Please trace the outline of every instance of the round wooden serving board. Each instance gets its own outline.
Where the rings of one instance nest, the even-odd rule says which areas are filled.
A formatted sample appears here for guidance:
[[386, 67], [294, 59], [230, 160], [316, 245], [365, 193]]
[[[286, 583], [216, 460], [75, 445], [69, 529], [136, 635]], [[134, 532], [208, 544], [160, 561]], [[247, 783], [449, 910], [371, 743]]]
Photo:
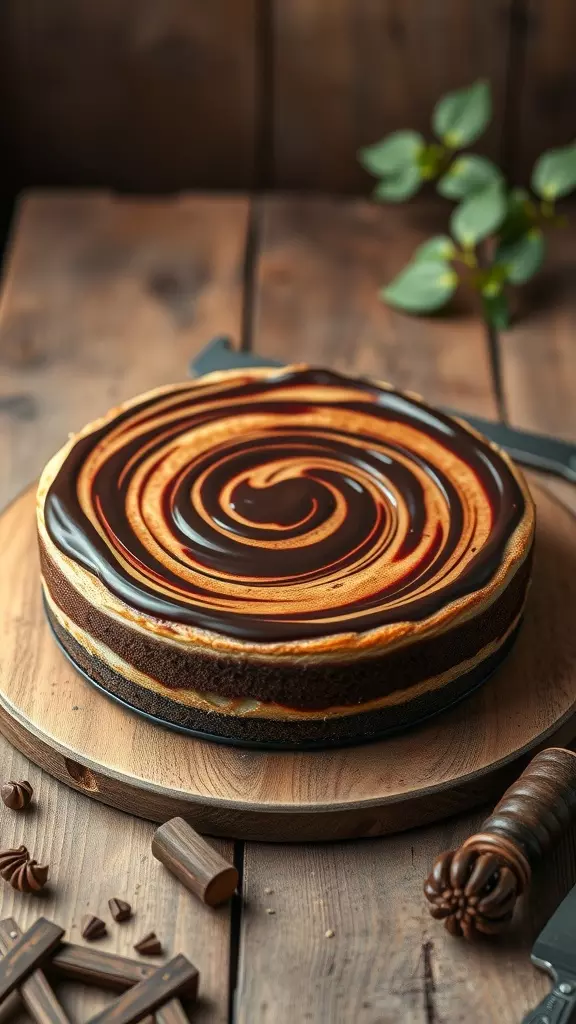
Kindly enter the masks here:
[[259, 840], [319, 840], [376, 835], [425, 824], [497, 796], [520, 769], [522, 759], [543, 745], [569, 743], [576, 735], [576, 519], [544, 490], [534, 490], [539, 513], [535, 571], [524, 624], [512, 655], [484, 686], [460, 705], [416, 729], [373, 744], [315, 752], [258, 752], [202, 741], [164, 729], [120, 707], [79, 676], [58, 649], [43, 615], [35, 532], [34, 492], [31, 488], [0, 516], [0, 729], [13, 744], [52, 775], [92, 797], [134, 814], [159, 821], [181, 814], [204, 832]]

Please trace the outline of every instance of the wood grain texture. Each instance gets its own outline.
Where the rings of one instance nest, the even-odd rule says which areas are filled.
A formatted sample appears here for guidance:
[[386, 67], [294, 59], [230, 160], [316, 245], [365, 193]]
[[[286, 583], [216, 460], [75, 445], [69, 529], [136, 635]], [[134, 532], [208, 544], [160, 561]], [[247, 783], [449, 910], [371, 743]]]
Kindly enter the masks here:
[[[0, 915], [14, 917], [25, 930], [41, 913], [65, 927], [68, 938], [80, 942], [80, 920], [86, 912], [95, 912], [108, 919], [107, 902], [111, 892], [121, 890], [134, 905], [134, 919], [121, 925], [109, 924], [108, 937], [99, 941], [98, 948], [104, 952], [117, 952], [134, 959], [133, 944], [146, 929], [154, 928], [162, 939], [167, 955], [183, 952], [199, 969], [201, 976], [201, 999], [195, 1012], [202, 1024], [223, 1024], [227, 1020], [229, 935], [229, 915], [225, 908], [215, 912], [202, 906], [150, 856], [152, 826], [92, 801], [51, 779], [10, 748], [4, 737], [0, 737], [3, 770], [29, 773], [39, 799], [35, 810], [24, 816], [3, 810], [1, 820], [3, 842], [16, 845], [25, 840], [32, 849], [52, 864], [51, 888], [39, 903], [37, 897], [18, 894], [4, 884], [0, 890]], [[64, 982], [57, 992], [71, 1019], [83, 1020], [110, 1002], [112, 996], [89, 986]], [[230, 845], [219, 846], [224, 856], [231, 856]]]
[[4, 152], [12, 165], [12, 178], [18, 186], [43, 184], [103, 186], [117, 189], [155, 192], [195, 187], [245, 187], [253, 184], [255, 113], [255, 0], [215, 0], [211, 3], [191, 3], [186, 0], [118, 0], [114, 3], [94, 3], [89, 0], [54, 0], [49, 5], [27, 0], [8, 0], [0, 10], [0, 82]]
[[[242, 266], [248, 205], [243, 199], [116, 200], [103, 194], [40, 194], [24, 199], [16, 225], [0, 308], [0, 501], [6, 502], [36, 475], [44, 461], [70, 431], [117, 401], [147, 387], [183, 377], [189, 357], [213, 334], [225, 329], [238, 338], [240, 330]], [[111, 928], [101, 948], [133, 956], [132, 945], [146, 927], [158, 930], [169, 953], [182, 951], [201, 969], [202, 997], [195, 1014], [203, 1024], [223, 1024], [228, 1015], [229, 913], [224, 909], [215, 914], [195, 902], [150, 856], [151, 826], [97, 804], [40, 772], [0, 737], [0, 762], [4, 779], [31, 778], [37, 800], [24, 815], [0, 806], [0, 826], [4, 846], [16, 846], [25, 841], [33, 853], [51, 864], [53, 881], [49, 895], [42, 900], [42, 912], [64, 926], [78, 940], [80, 918], [88, 910], [107, 918], [107, 900], [116, 894], [133, 902], [135, 920]], [[111, 999], [93, 989], [66, 983], [61, 994], [67, 1010], [75, 1019], [85, 1019]], [[40, 913], [37, 898], [19, 895], [3, 884], [0, 890], [0, 916], [13, 915], [26, 928]], [[219, 846], [224, 856], [233, 856], [230, 843]]]
[[494, 94], [495, 116], [493, 125], [478, 146], [489, 155], [498, 158], [503, 115], [510, 11], [510, 0], [488, 0], [484, 3], [464, 4], [456, 0], [428, 3], [421, 0], [380, 0], [334, 0], [328, 5], [321, 0], [272, 0], [272, 84], [273, 180], [276, 186], [315, 188], [336, 191], [366, 191], [370, 180], [355, 161], [358, 147], [376, 141], [393, 130], [411, 127], [430, 135], [430, 117], [434, 103], [443, 92], [466, 85], [482, 75], [490, 79]]
[[183, 955], [179, 954], [147, 978], [126, 992], [98, 1014], [91, 1018], [90, 1024], [135, 1024], [170, 1000], [181, 995], [184, 991], [188, 992], [198, 977], [198, 971]]
[[237, 868], [224, 860], [216, 849], [201, 836], [183, 818], [172, 818], [154, 832], [152, 843], [152, 854], [192, 892], [209, 906], [217, 906], [230, 898], [236, 889], [239, 879]]
[[68, 942], [64, 942], [52, 959], [49, 968], [50, 972], [67, 979], [79, 980], [86, 984], [95, 985], [107, 990], [124, 991], [148, 977], [156, 969], [152, 965], [142, 961], [104, 951], [98, 948]]
[[34, 193], [21, 203], [6, 271], [0, 313], [0, 498], [4, 503], [36, 476], [47, 459], [65, 440], [68, 434], [120, 401], [152, 387], [186, 377], [188, 360], [213, 334], [225, 332], [239, 338], [241, 327], [242, 275], [249, 202], [241, 198], [208, 198], [184, 196], [152, 200], [121, 199], [97, 193]]
[[572, 629], [571, 597], [576, 577], [576, 518], [543, 491], [537, 492], [538, 522], [534, 576], [523, 628], [513, 652], [495, 675], [466, 701], [419, 727], [373, 744], [314, 752], [259, 752], [200, 741], [165, 729], [126, 711], [80, 677], [57, 648], [44, 615], [38, 581], [33, 491], [28, 491], [0, 517], [0, 641], [3, 653], [0, 669], [0, 729], [16, 745], [55, 776], [96, 799], [158, 821], [182, 815], [202, 832], [263, 840], [332, 839], [385, 833], [432, 821], [495, 796], [520, 757], [545, 743], [563, 744], [576, 736], [572, 678], [576, 657], [576, 635]]
[[[576, 441], [576, 406], [574, 400], [576, 385], [576, 352], [574, 344], [574, 333], [576, 329], [576, 297], [574, 291], [574, 247], [576, 243], [576, 227], [572, 223], [568, 228], [550, 233], [547, 240], [548, 251], [544, 268], [517, 296], [517, 315], [512, 328], [501, 336], [500, 348], [508, 414], [511, 424]], [[545, 483], [563, 502], [576, 511], [576, 488], [562, 481], [548, 478]], [[568, 206], [569, 216], [575, 208]]]
[[39, 917], [9, 948], [0, 960], [0, 1002], [17, 989], [22, 982], [32, 974], [48, 960], [51, 954], [59, 945], [64, 935], [64, 929], [43, 917]]
[[573, 141], [575, 132], [574, 111], [576, 104], [576, 67], [574, 59], [574, 39], [576, 35], [576, 8], [570, 0], [549, 0], [545, 4], [534, 0], [523, 0], [518, 6], [518, 15], [514, 30], [517, 38], [518, 60], [512, 71], [516, 79], [512, 86], [517, 95], [515, 102], [517, 123], [509, 125], [514, 134], [514, 149], [512, 165], [518, 177], [529, 182], [530, 173], [535, 160], [544, 149], [568, 144]]
[[391, 381], [394, 385], [418, 392], [433, 403], [455, 406], [490, 417], [496, 413], [483, 327], [468, 294], [457, 294], [453, 314], [428, 318], [410, 317], [391, 309], [378, 298], [378, 289], [392, 279], [422, 241], [445, 226], [445, 211], [435, 203], [419, 202], [402, 209], [373, 205], [361, 200], [347, 200], [270, 197], [260, 207], [258, 221], [259, 254], [255, 274], [252, 340], [255, 351], [287, 361], [309, 361], [347, 372], [370, 375]]
[[539, 929], [568, 889], [575, 864], [565, 847], [534, 887], [532, 900], [521, 902], [512, 930], [496, 942], [473, 945], [456, 941], [429, 917], [422, 895], [422, 881], [439, 851], [458, 845], [483, 820], [476, 816], [390, 838], [326, 846], [285, 846], [247, 844], [244, 869], [244, 901], [237, 1001], [237, 1024], [284, 1024], [296, 1020], [345, 1024], [352, 1020], [361, 1024], [461, 1024], [468, 1019], [476, 1024], [516, 1024], [550, 987], [549, 980], [530, 965], [529, 951]]
[[[18, 993], [25, 1006], [37, 1024], [70, 1024], [69, 1019], [58, 1000], [43, 971], [39, 969], [31, 974], [19, 987]], [[3, 956], [15, 943], [21, 937], [22, 933], [14, 919], [8, 918], [0, 921], [0, 952]], [[52, 955], [50, 962], [54, 959]]]

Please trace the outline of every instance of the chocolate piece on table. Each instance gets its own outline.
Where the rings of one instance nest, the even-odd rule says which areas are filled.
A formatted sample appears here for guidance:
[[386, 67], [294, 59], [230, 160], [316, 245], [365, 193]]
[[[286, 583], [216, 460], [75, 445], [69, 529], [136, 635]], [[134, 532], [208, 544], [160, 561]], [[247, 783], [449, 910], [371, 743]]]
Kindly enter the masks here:
[[162, 946], [160, 941], [154, 932], [150, 932], [137, 943], [134, 945], [134, 949], [142, 955], [148, 956], [161, 955], [162, 951]]
[[64, 934], [64, 930], [41, 916], [26, 933], [16, 940], [0, 962], [0, 1003], [12, 992], [19, 988], [23, 981], [41, 965], [59, 945]]
[[205, 903], [211, 906], [216, 906], [230, 898], [238, 885], [239, 876], [236, 867], [225, 860], [182, 818], [177, 817], [170, 820], [158, 828], [153, 835], [152, 844], [153, 855], [165, 865], [185, 886]]
[[28, 893], [40, 891], [47, 882], [49, 871], [48, 865], [39, 865], [36, 860], [31, 858], [27, 848], [23, 845], [18, 848], [0, 852], [0, 876], [15, 889], [21, 892]]
[[131, 905], [127, 902], [115, 897], [109, 900], [108, 903], [111, 914], [113, 918], [116, 922], [123, 922], [129, 919], [132, 915], [132, 910]]
[[[19, 995], [30, 1014], [38, 1024], [70, 1024], [69, 1019], [47, 980], [45, 974], [41, 969], [37, 969], [19, 985]], [[3, 956], [16, 942], [21, 937], [22, 933], [16, 922], [11, 918], [0, 921], [0, 952]]]
[[85, 915], [82, 920], [82, 924], [81, 931], [82, 937], [91, 941], [104, 937], [107, 931], [105, 922], [96, 916], [92, 915]]
[[152, 1013], [172, 999], [190, 991], [190, 986], [198, 982], [198, 970], [182, 955], [178, 955], [167, 964], [155, 970], [151, 976], [122, 995], [114, 1003], [92, 1018], [89, 1024], [134, 1024]]
[[15, 810], [22, 810], [28, 807], [32, 799], [33, 793], [33, 789], [31, 785], [28, 781], [23, 780], [18, 782], [10, 781], [2, 786], [0, 790], [0, 795], [3, 802], [8, 808]]

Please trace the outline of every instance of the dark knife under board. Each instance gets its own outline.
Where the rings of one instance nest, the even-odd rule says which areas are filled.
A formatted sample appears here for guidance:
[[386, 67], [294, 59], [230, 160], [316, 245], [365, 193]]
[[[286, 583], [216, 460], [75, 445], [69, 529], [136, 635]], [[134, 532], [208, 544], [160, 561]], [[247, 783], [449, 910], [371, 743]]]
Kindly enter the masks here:
[[532, 951], [532, 962], [550, 974], [554, 982], [554, 988], [542, 1001], [537, 1008], [524, 1017], [522, 1024], [566, 1024], [576, 1019], [576, 885], [568, 894], [545, 926], [536, 941]]
[[[464, 419], [474, 428], [504, 449], [516, 461], [526, 467], [560, 476], [576, 484], [576, 445], [550, 436], [520, 430], [454, 409], [444, 409], [447, 413]], [[237, 351], [227, 337], [219, 337], [212, 340], [191, 363], [191, 371], [195, 376], [219, 370], [272, 366], [281, 367], [283, 363], [248, 352]]]

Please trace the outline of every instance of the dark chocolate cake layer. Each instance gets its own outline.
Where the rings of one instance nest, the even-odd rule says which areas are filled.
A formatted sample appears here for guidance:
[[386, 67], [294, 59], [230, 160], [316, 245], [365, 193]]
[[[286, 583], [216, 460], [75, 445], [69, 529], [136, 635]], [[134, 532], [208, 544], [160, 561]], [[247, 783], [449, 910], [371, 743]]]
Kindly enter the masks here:
[[157, 693], [128, 680], [100, 659], [90, 654], [47, 612], [51, 625], [61, 645], [75, 665], [100, 687], [135, 710], [179, 728], [205, 734], [210, 737], [239, 743], [276, 746], [287, 749], [308, 745], [319, 746], [369, 741], [419, 723], [461, 701], [486, 681], [507, 656], [516, 638], [517, 626], [499, 649], [470, 671], [449, 682], [439, 694], [426, 692], [400, 704], [346, 716], [322, 718], [275, 719], [243, 716], [220, 709], [206, 710], [185, 705], [167, 695]]
[[237, 719], [239, 734], [258, 719], [260, 732], [324, 720], [324, 732], [341, 717], [366, 720], [367, 713], [408, 721], [422, 716], [422, 702], [438, 707], [453, 701], [456, 680], [471, 678], [508, 643], [521, 614], [529, 579], [534, 507], [521, 474], [496, 448], [460, 423], [388, 387], [302, 366], [280, 370], [230, 371], [153, 392], [123, 406], [81, 432], [47, 465], [39, 487], [38, 520], [45, 593], [55, 627], [101, 666], [108, 665], [115, 678], [193, 713]]

